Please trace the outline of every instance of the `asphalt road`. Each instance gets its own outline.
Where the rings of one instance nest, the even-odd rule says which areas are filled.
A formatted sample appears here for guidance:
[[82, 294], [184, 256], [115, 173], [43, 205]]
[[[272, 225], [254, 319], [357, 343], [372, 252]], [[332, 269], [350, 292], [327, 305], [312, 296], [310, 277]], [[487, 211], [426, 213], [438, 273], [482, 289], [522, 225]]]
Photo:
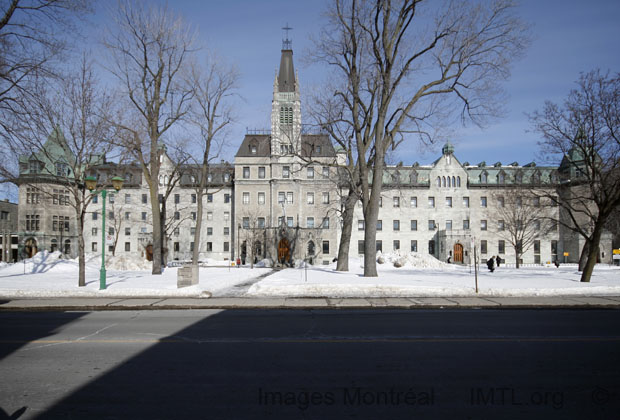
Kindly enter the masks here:
[[616, 419], [620, 409], [620, 310], [279, 310], [182, 311], [30, 312], [0, 312], [0, 418], [211, 419], [337, 419], [360, 418], [385, 419]]

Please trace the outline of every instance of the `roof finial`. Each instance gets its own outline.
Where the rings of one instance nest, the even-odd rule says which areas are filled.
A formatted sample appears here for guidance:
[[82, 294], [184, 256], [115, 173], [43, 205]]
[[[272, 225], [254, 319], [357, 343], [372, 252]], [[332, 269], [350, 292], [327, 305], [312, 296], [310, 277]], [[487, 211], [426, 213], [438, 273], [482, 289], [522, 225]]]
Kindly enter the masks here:
[[292, 48], [292, 42], [289, 38], [289, 31], [293, 29], [292, 27], [289, 27], [288, 22], [285, 27], [281, 28], [285, 31], [286, 31], [285, 35], [285, 39], [283, 39], [282, 44], [282, 49], [285, 50], [291, 50]]

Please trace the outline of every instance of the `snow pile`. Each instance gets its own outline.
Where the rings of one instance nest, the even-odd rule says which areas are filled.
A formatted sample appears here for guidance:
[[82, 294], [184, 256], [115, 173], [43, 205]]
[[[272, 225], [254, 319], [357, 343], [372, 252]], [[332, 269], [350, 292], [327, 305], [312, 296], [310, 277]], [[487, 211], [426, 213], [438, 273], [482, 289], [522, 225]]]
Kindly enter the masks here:
[[379, 262], [379, 258], [397, 268], [406, 267], [418, 268], [445, 269], [453, 270], [455, 267], [454, 265], [445, 263], [430, 255], [417, 253], [416, 252], [403, 253], [405, 254], [397, 253], [387, 253], [379, 255], [377, 262]]
[[124, 255], [120, 255], [116, 256], [112, 256], [106, 257], [106, 268], [117, 270], [128, 271], [135, 271], [152, 270], [152, 262], [147, 260], [143, 258], [134, 258]]
[[262, 260], [257, 262], [257, 264], [255, 264], [256, 267], [260, 267], [271, 268], [273, 265], [272, 259], [266, 258]]

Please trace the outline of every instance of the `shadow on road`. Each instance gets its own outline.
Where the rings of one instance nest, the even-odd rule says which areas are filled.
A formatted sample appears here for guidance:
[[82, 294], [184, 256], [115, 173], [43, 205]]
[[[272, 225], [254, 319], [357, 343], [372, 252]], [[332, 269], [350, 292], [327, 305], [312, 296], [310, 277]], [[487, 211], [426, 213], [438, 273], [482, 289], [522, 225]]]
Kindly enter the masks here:
[[578, 323], [580, 313], [555, 319], [560, 311], [276, 311], [224, 311], [204, 318], [175, 334], [161, 339], [151, 347], [68, 396], [37, 418], [218, 419], [343, 419], [352, 418], [397, 419], [539, 418], [556, 419], [585, 418], [613, 418], [619, 408], [618, 399], [596, 403], [590, 394], [596, 387], [617, 392], [620, 374], [617, 358], [618, 341], [611, 342], [597, 339], [609, 325], [598, 328], [595, 324], [605, 322], [594, 317], [592, 329]]

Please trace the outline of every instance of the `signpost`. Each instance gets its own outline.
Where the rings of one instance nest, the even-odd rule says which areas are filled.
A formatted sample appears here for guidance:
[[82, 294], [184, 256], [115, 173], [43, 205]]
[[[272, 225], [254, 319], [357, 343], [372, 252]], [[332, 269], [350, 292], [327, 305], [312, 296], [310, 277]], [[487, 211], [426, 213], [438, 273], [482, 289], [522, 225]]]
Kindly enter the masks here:
[[567, 257], [569, 256], [569, 252], [565, 252], [563, 253], [564, 259], [564, 263], [568, 262], [567, 261]]

